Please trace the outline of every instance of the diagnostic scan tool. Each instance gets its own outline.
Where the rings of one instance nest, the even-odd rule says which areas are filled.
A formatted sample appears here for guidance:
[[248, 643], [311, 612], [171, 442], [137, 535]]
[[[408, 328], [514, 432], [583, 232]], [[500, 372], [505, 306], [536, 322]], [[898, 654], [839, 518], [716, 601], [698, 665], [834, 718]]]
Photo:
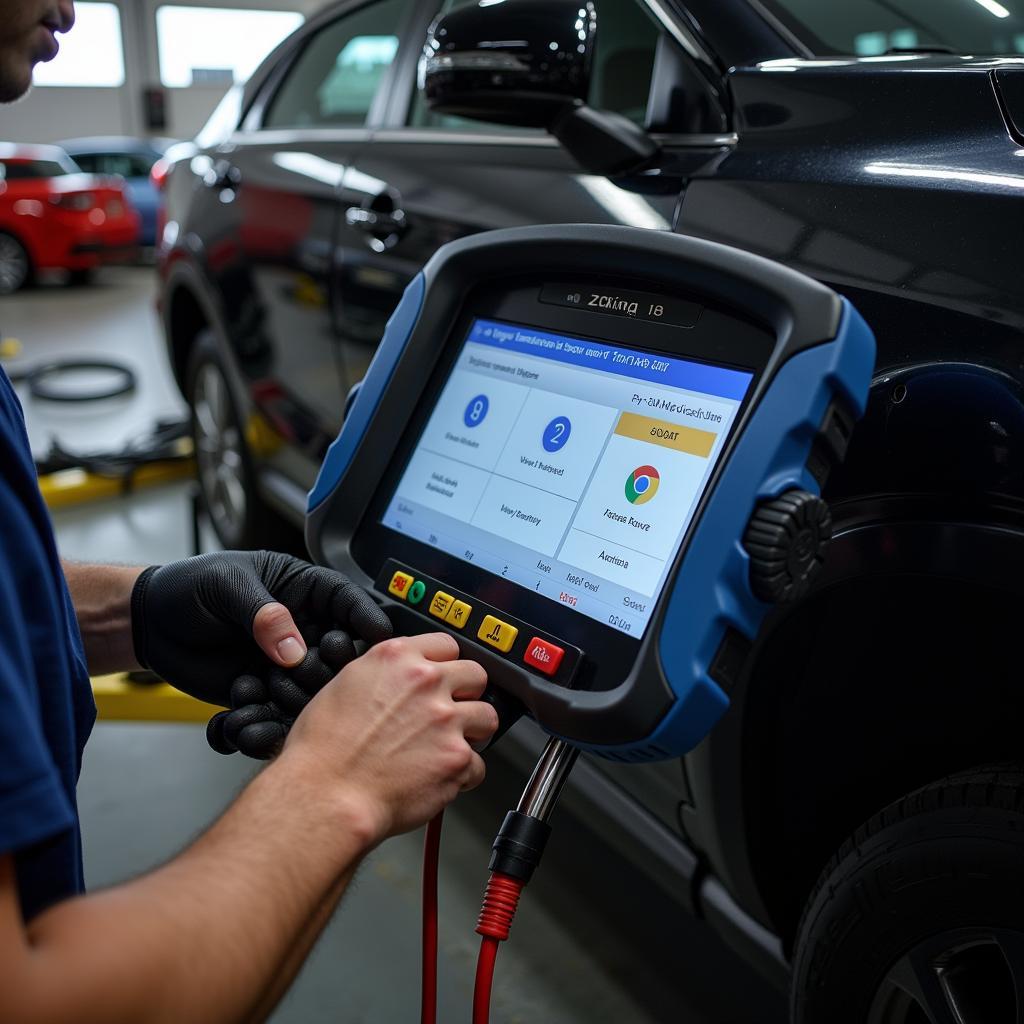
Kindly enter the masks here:
[[728, 692], [772, 603], [802, 595], [821, 560], [832, 526], [820, 492], [830, 468], [843, 458], [854, 424], [863, 411], [875, 356], [874, 338], [850, 303], [810, 278], [751, 254], [685, 236], [626, 228], [570, 225], [505, 230], [478, 235], [444, 246], [408, 286], [310, 496], [306, 537], [315, 558], [367, 585], [386, 606], [400, 634], [447, 630], [488, 672], [491, 685], [518, 699], [546, 732], [606, 757], [637, 762], [679, 756], [700, 741], [726, 709]]

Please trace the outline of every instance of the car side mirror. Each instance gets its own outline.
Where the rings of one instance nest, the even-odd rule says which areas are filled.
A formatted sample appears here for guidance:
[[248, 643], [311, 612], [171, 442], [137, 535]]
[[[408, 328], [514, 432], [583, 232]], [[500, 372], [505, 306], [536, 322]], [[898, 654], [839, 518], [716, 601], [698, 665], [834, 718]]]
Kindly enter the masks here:
[[429, 29], [420, 70], [420, 84], [429, 108], [438, 113], [525, 127], [542, 127], [552, 134], [587, 172], [616, 176], [641, 170], [650, 165], [660, 149], [650, 136], [622, 115], [589, 107], [585, 101], [590, 86], [590, 71], [598, 27], [597, 13], [592, 0], [479, 0], [439, 18]]

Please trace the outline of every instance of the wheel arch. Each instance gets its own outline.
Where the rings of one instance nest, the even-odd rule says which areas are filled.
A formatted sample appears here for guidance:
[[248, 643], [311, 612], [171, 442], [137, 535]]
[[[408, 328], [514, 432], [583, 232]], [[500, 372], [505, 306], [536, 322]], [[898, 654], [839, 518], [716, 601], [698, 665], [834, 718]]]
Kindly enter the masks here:
[[167, 313], [168, 323], [168, 346], [174, 376], [179, 388], [184, 392], [188, 365], [192, 352], [200, 333], [211, 325], [202, 307], [189, 288], [180, 285], [170, 296]]
[[732, 706], [720, 728], [686, 760], [695, 813], [683, 817], [693, 840], [740, 905], [791, 946], [806, 897], [835, 849], [863, 820], [905, 793], [946, 774], [986, 761], [1021, 758], [1018, 723], [1024, 710], [1024, 686], [1020, 686], [1016, 635], [1024, 606], [1024, 589], [1013, 568], [1024, 563], [1024, 524], [1003, 522], [990, 510], [971, 521], [943, 518], [878, 521], [851, 529], [835, 539], [824, 578], [809, 599], [788, 613], [778, 613], [756, 648], [750, 669], [732, 697]]
[[[188, 367], [192, 352], [201, 333], [208, 329], [214, 333], [219, 350], [226, 355], [224, 324], [214, 301], [209, 295], [199, 272], [186, 261], [181, 258], [171, 265], [166, 275], [161, 306], [164, 333], [170, 362], [176, 383], [184, 395], [186, 386]], [[236, 397], [241, 397], [235, 386]], [[237, 379], [231, 382], [237, 386]]]
[[0, 234], [5, 234], [14, 238], [25, 250], [30, 260], [34, 263], [33, 250], [33, 246], [30, 238], [20, 232], [9, 221], [0, 221]]

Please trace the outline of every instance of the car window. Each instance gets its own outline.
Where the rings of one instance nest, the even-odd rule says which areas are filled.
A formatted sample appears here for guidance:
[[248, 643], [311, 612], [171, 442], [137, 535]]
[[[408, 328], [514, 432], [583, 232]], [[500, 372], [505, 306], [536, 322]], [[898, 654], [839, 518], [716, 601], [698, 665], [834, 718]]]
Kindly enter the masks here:
[[598, 24], [588, 103], [595, 108], [620, 113], [641, 126], [645, 121], [659, 30], [645, 6], [628, 0], [596, 0]]
[[[645, 122], [659, 29], [644, 5], [636, 0], [594, 0], [598, 24], [588, 100], [590, 106], [619, 113], [642, 126]], [[481, 121], [436, 114], [427, 107], [421, 91], [417, 89], [411, 108], [409, 122], [412, 126], [476, 132], [513, 131], [521, 134], [525, 129], [486, 123]], [[466, 4], [466, 0], [446, 0], [439, 8], [438, 16]]]
[[211, 148], [227, 140], [238, 127], [242, 112], [242, 104], [245, 92], [241, 85], [236, 85], [227, 91], [195, 138], [195, 145], [201, 149]]
[[4, 169], [4, 178], [9, 181], [39, 179], [62, 176], [70, 172], [62, 164], [55, 161], [41, 160], [26, 160], [24, 161], [2, 161]]
[[126, 178], [147, 177], [157, 158], [135, 153], [92, 153], [78, 154], [74, 160], [83, 171], [100, 175], [119, 176]]
[[414, 0], [380, 0], [337, 20], [319, 31], [307, 42], [271, 103], [263, 122], [264, 128], [363, 126], [382, 80], [398, 49], [399, 41], [398, 30]]
[[845, 0], [841, 3], [823, 3], [819, 0], [763, 0], [816, 54], [869, 57], [892, 53], [937, 50], [961, 54], [998, 55], [1024, 54], [1024, 0]]

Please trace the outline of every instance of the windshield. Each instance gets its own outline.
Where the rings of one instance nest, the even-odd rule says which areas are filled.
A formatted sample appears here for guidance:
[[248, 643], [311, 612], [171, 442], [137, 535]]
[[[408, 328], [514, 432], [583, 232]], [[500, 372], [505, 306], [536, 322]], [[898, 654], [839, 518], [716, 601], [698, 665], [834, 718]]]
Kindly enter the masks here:
[[819, 0], [762, 0], [817, 55], [876, 56], [889, 53], [934, 51], [970, 55], [1024, 55], [1024, 0], [844, 0], [840, 3], [824, 3]]

